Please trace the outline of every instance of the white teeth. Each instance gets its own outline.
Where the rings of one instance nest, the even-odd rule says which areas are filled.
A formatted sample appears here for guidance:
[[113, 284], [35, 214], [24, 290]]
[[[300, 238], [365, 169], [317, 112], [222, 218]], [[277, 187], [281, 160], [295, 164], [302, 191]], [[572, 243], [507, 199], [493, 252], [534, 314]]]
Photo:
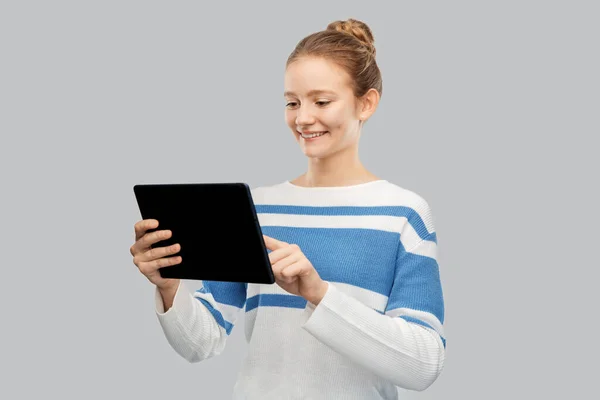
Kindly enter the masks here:
[[327, 132], [317, 132], [319, 133], [309, 134], [305, 134], [301, 133], [301, 136], [304, 138], [312, 138], [321, 136], [325, 134]]

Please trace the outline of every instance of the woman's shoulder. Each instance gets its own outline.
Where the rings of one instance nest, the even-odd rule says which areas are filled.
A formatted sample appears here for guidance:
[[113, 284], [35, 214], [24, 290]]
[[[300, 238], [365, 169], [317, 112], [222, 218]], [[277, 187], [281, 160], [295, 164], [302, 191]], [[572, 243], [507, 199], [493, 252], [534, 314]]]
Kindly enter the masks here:
[[282, 182], [250, 186], [251, 194], [252, 192], [253, 197], [258, 198], [263, 197], [263, 196], [281, 191], [285, 186], [288, 181], [284, 181]]
[[417, 210], [424, 210], [429, 209], [429, 203], [420, 193], [392, 181], [384, 180], [385, 184], [380, 186], [379, 189], [378, 195], [382, 204], [388, 204], [392, 206], [399, 206], [408, 207]]
[[434, 224], [434, 219], [430, 204], [423, 196], [415, 191], [396, 184], [390, 183], [388, 190], [389, 202], [397, 204], [400, 208], [399, 213], [406, 217], [408, 224], [412, 226], [414, 230], [421, 232], [425, 235], [430, 234], [435, 231]]

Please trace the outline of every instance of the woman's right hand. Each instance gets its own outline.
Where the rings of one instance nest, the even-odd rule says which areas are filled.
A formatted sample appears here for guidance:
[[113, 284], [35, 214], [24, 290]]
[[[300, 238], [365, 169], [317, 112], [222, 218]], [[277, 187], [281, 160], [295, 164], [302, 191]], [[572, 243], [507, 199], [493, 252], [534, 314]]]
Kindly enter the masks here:
[[130, 249], [130, 252], [133, 257], [133, 261], [139, 270], [146, 278], [160, 289], [175, 288], [179, 285], [179, 279], [166, 279], [161, 277], [159, 270], [161, 268], [178, 264], [182, 261], [180, 256], [170, 256], [180, 251], [180, 244], [178, 243], [168, 246], [151, 248], [150, 246], [153, 244], [171, 237], [172, 232], [168, 230], [158, 230], [147, 234], [147, 230], [157, 228], [158, 226], [158, 221], [154, 219], [139, 220], [134, 226], [135, 234], [135, 242]]

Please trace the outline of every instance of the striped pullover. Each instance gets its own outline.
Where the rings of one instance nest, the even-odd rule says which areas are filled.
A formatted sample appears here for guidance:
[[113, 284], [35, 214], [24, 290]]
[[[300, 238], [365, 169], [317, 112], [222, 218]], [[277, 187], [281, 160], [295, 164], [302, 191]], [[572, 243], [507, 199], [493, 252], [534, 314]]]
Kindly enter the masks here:
[[156, 314], [168, 342], [179, 355], [190, 362], [198, 362], [221, 353], [238, 318], [243, 315], [248, 349], [232, 393], [232, 399], [398, 399], [397, 387], [419, 391], [428, 388], [440, 374], [445, 360], [444, 304], [437, 258], [437, 239], [430, 208], [421, 196], [386, 180], [379, 180], [350, 186], [334, 187], [300, 187], [288, 181], [251, 190], [263, 234], [298, 245], [329, 288], [317, 306], [298, 296], [290, 294], [277, 285], [202, 281], [199, 289], [193, 292], [180, 283], [172, 307], [165, 312], [160, 293], [155, 289]]

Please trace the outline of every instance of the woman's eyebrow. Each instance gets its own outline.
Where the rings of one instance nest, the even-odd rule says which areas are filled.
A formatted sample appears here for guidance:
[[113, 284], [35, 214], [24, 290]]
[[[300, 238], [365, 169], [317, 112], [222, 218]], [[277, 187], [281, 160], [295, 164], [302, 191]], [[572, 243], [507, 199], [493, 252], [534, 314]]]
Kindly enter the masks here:
[[[321, 90], [312, 90], [307, 93], [307, 96], [311, 96], [319, 94], [335, 94], [333, 91], [320, 89]], [[287, 91], [285, 92], [284, 93], [284, 97], [287, 96], [296, 96], [295, 92]]]

